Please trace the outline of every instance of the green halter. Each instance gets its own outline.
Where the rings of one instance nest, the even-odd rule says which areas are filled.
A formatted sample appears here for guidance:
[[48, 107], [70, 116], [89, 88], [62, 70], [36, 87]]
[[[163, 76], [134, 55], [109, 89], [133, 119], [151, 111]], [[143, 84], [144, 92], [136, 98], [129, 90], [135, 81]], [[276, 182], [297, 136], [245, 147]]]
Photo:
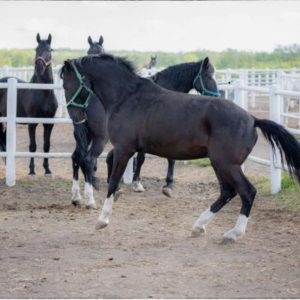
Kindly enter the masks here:
[[[66, 105], [66, 107], [73, 106], [77, 107], [78, 108], [86, 109], [88, 107], [90, 98], [93, 93], [93, 91], [88, 87], [86, 85], [84, 81], [84, 79], [85, 77], [80, 74], [73, 61], [71, 64], [75, 72], [76, 76], [78, 79], [80, 84], [77, 90], [70, 100]], [[85, 89], [88, 93], [88, 95], [84, 103], [83, 104], [75, 102], [75, 101], [80, 93], [81, 93], [82, 89]]]
[[211, 96], [218, 97], [221, 95], [219, 92], [216, 92], [206, 89], [203, 82], [201, 74], [203, 65], [203, 62], [201, 62], [199, 73], [198, 73], [193, 82], [193, 86], [195, 90], [196, 89], [195, 87], [195, 83], [198, 78], [199, 78], [200, 81], [200, 85], [202, 89], [202, 93], [200, 94], [205, 95]]

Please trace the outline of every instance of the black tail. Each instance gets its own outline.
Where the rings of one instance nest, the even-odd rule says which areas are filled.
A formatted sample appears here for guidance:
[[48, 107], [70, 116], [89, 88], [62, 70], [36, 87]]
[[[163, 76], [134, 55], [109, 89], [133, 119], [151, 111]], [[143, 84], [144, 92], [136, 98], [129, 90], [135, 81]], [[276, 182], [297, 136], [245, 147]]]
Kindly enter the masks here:
[[5, 152], [6, 150], [6, 130], [4, 130], [4, 128], [3, 123], [0, 123], [0, 151], [1, 151]]
[[293, 135], [288, 132], [284, 127], [270, 120], [260, 119], [255, 119], [254, 127], [259, 127], [265, 137], [271, 145], [274, 153], [275, 146], [277, 146], [280, 152], [281, 157], [281, 161], [283, 164], [283, 158], [285, 158], [288, 168], [290, 174], [295, 176], [300, 185], [300, 143], [295, 139]]

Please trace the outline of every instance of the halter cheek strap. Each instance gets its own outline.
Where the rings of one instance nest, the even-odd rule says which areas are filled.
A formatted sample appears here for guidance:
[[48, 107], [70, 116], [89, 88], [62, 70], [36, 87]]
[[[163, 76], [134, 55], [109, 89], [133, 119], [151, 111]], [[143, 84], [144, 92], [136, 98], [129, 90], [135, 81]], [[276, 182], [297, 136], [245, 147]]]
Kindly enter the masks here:
[[[81, 75], [73, 62], [71, 64], [75, 72], [76, 76], [79, 81], [80, 84], [78, 88], [75, 93], [70, 100], [66, 105], [66, 107], [73, 106], [78, 108], [85, 109], [88, 107], [90, 98], [93, 93], [93, 91], [88, 87], [86, 85], [84, 81], [84, 79], [85, 77]], [[83, 89], [85, 89], [88, 93], [88, 95], [84, 103], [79, 103], [75, 102], [75, 101]]]
[[203, 63], [201, 62], [199, 73], [198, 73], [193, 82], [193, 88], [196, 89], [195, 87], [195, 83], [198, 78], [199, 78], [200, 84], [202, 91], [201, 95], [207, 95], [215, 97], [219, 97], [221, 94], [218, 92], [216, 92], [206, 89], [203, 82], [201, 74], [202, 72]]

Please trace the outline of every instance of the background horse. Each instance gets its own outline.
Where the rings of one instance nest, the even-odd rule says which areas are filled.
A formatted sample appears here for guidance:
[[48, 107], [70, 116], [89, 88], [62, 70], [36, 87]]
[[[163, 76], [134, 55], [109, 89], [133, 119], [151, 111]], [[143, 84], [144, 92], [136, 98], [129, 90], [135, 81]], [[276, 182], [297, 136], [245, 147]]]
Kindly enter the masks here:
[[[54, 118], [58, 105], [56, 97], [53, 90], [38, 90], [18, 89], [17, 98], [17, 117], [46, 118]], [[47, 40], [41, 40], [39, 32], [36, 37], [38, 45], [36, 49], [34, 73], [29, 83], [53, 83], [53, 79], [51, 55], [51, 34], [49, 34]], [[38, 124], [28, 124], [28, 128], [30, 140], [29, 151], [34, 153], [36, 150], [36, 128]], [[53, 124], [43, 124], [44, 130], [44, 152], [49, 152], [50, 148], [50, 138], [53, 127]], [[6, 116], [7, 110], [7, 90], [0, 89], [0, 116]], [[6, 133], [3, 128], [1, 123], [0, 132], [0, 144], [2, 145], [2, 149], [5, 149], [6, 141]], [[48, 158], [44, 158], [43, 166], [45, 170], [45, 175], [52, 175], [49, 167]], [[34, 158], [30, 158], [29, 175], [35, 175], [35, 171]], [[9, 77], [1, 78], [0, 82], [7, 82]], [[18, 79], [18, 82], [25, 82], [19, 79]]]
[[[215, 97], [220, 96], [214, 76], [213, 78], [214, 69], [210, 62], [208, 56], [205, 59], [198, 62], [185, 63], [172, 66], [156, 74], [150, 78], [157, 84], [167, 89], [179, 92], [187, 93], [193, 88], [201, 94]], [[145, 159], [145, 153], [139, 152], [137, 155], [133, 180], [133, 187], [136, 192], [143, 192], [144, 189], [140, 181], [140, 171]], [[168, 159], [168, 169], [166, 179], [166, 184], [162, 190], [165, 195], [171, 197], [172, 193], [175, 161]]]
[[96, 226], [97, 230], [108, 225], [113, 203], [119, 195], [117, 191], [119, 183], [129, 159], [136, 153], [140, 151], [178, 160], [187, 160], [208, 157], [219, 181], [220, 187], [220, 197], [207, 210], [200, 215], [193, 227], [193, 234], [198, 235], [205, 231], [205, 227], [217, 212], [234, 197], [238, 194], [243, 202], [238, 219], [234, 228], [225, 233], [225, 239], [233, 241], [245, 233], [249, 216], [257, 190], [249, 181], [241, 170], [241, 166], [257, 142], [257, 127], [261, 129], [265, 137], [274, 150], [275, 144], [280, 150], [282, 162], [284, 156], [290, 172], [300, 182], [300, 146], [296, 139], [282, 126], [268, 120], [257, 119], [246, 111], [233, 103], [224, 99], [217, 99], [207, 96], [200, 98], [196, 96], [167, 90], [155, 84], [151, 81], [137, 76], [131, 63], [118, 57], [107, 55], [95, 57], [84, 57], [80, 59], [65, 62], [62, 71], [67, 102], [73, 99], [73, 104], [69, 108], [70, 116], [76, 123], [86, 117], [85, 111], [75, 104], [82, 104], [82, 99], [72, 98], [78, 88], [78, 81], [74, 75], [75, 71], [85, 77], [84, 90], [88, 95], [90, 88], [100, 98], [108, 116], [108, 125], [109, 137], [114, 147], [114, 156], [113, 167], [109, 182], [108, 192]]
[[[76, 148], [72, 155], [73, 178], [72, 191], [72, 202], [75, 206], [80, 205], [81, 198], [79, 180], [79, 167], [80, 167], [84, 175], [85, 180], [84, 193], [86, 200], [86, 208], [96, 208], [96, 205], [93, 194], [93, 185], [98, 191], [100, 183], [99, 180], [95, 175], [97, 168], [97, 158], [102, 153], [107, 140], [106, 115], [103, 106], [101, 102], [94, 93], [91, 93], [88, 100], [89, 104], [86, 111], [87, 117], [85, 122], [78, 124], [74, 123], [74, 136], [76, 143]], [[104, 52], [103, 45], [104, 38], [100, 36], [99, 42], [93, 42], [89, 35], [88, 40], [90, 47], [87, 52], [90, 55], [99, 55]], [[79, 77], [78, 80], [82, 80]]]
[[102, 35], [101, 35], [98, 41], [93, 42], [90, 36], [88, 38], [88, 42], [90, 46], [87, 53], [89, 55], [98, 55], [104, 52], [103, 45], [104, 39]]
[[157, 71], [157, 70], [158, 69], [154, 68], [157, 63], [157, 57], [156, 55], [154, 56], [151, 55], [150, 62], [143, 67], [142, 69], [137, 72], [139, 76], [144, 77], [149, 77], [154, 75]]

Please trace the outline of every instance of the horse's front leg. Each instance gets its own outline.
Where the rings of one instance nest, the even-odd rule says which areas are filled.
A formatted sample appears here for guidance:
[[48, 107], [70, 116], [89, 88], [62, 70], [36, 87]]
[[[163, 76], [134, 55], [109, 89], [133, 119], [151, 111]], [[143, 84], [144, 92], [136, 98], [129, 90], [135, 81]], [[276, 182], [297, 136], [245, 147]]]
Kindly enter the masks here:
[[72, 155], [72, 161], [73, 175], [72, 194], [72, 204], [75, 206], [80, 205], [81, 196], [80, 194], [79, 175], [80, 156], [80, 154], [77, 148], [76, 146], [76, 148]]
[[126, 152], [122, 149], [118, 149], [114, 148], [114, 154], [112, 172], [109, 178], [109, 183], [107, 196], [104, 202], [104, 204], [96, 225], [96, 229], [100, 229], [106, 227], [109, 223], [109, 217], [112, 212], [112, 208], [114, 201], [116, 201], [120, 195], [120, 191], [117, 191], [120, 181], [128, 163], [129, 159], [133, 156], [134, 152]]
[[164, 195], [169, 196], [167, 197], [172, 197], [173, 185], [174, 180], [173, 179], [174, 171], [175, 161], [173, 160], [168, 159], [168, 170], [166, 180], [166, 185], [164, 186], [162, 191]]
[[94, 165], [94, 161], [90, 150], [84, 159], [81, 168], [85, 178], [84, 193], [84, 194], [86, 201], [86, 208], [89, 209], [91, 208], [94, 209], [96, 208], [96, 204], [93, 193], [93, 183]]
[[97, 164], [97, 159], [101, 154], [102, 153], [105, 146], [105, 139], [103, 138], [101, 138], [97, 137], [99, 138], [94, 138], [92, 141], [92, 146], [90, 151], [91, 155], [92, 165], [92, 184], [95, 189], [98, 190], [100, 189], [100, 180], [97, 176], [96, 178]]
[[135, 166], [133, 180], [133, 190], [136, 192], [143, 192], [145, 191], [143, 186], [140, 181], [140, 174], [141, 168], [145, 160], [145, 153], [143, 152], [138, 152], [135, 163]]
[[[29, 136], [30, 140], [29, 149], [30, 152], [36, 152], [37, 145], [36, 144], [36, 130], [37, 124], [29, 124], [28, 127]], [[36, 175], [35, 170], [34, 158], [30, 158], [29, 170], [29, 174], [30, 176], [34, 176]]]
[[[47, 153], [49, 152], [50, 148], [50, 141], [51, 133], [53, 128], [53, 124], [44, 124], [44, 152]], [[49, 169], [49, 165], [48, 158], [44, 158], [43, 166], [45, 170], [45, 176], [51, 176], [52, 174], [51, 170]]]

